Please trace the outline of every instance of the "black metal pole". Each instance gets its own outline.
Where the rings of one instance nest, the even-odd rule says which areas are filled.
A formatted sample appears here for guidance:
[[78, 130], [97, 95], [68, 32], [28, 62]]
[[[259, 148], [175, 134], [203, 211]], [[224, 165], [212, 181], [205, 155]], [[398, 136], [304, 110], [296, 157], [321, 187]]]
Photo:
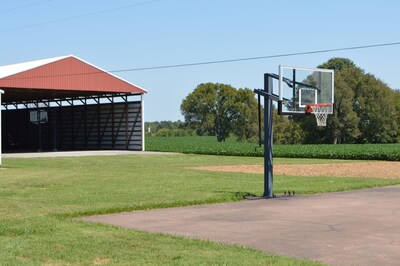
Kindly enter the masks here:
[[[296, 71], [297, 70], [293, 69], [293, 74], [292, 78], [293, 82], [293, 100], [294, 104], [293, 108], [296, 108], [295, 104], [296, 106]], [[300, 99], [297, 100], [300, 101]]]
[[[264, 97], [264, 192], [263, 197], [270, 198], [274, 197], [273, 190], [273, 130], [272, 126], [273, 124], [272, 101], [272, 97]], [[272, 94], [272, 77], [265, 73], [264, 78], [264, 89], [267, 94]]]
[[258, 100], [258, 127], [259, 143], [260, 148], [262, 144], [262, 143], [261, 122], [261, 98], [260, 94], [257, 94]]

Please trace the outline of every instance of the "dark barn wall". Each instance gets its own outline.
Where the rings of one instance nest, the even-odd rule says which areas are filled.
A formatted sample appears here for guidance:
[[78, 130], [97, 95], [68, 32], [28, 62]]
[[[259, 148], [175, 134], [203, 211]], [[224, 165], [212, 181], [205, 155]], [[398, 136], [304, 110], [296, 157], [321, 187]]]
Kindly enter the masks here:
[[[141, 101], [134, 102], [101, 104], [80, 105], [61, 107], [39, 108], [48, 112], [48, 122], [38, 125], [30, 122], [30, 112], [37, 109], [6, 110], [2, 112], [3, 116], [3, 144], [4, 151], [18, 151], [39, 150], [40, 147], [43, 151], [56, 149], [59, 150], [97, 150], [101, 149], [106, 150], [142, 150], [142, 126]], [[39, 130], [41, 138], [39, 141]]]

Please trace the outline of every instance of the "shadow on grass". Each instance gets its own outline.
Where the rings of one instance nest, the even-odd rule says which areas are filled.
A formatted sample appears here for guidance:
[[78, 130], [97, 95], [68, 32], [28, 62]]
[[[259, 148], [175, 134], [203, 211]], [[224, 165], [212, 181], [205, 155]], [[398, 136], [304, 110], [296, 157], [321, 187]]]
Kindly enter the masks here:
[[260, 196], [253, 193], [247, 192], [229, 191], [214, 191], [212, 192], [217, 193], [229, 194], [231, 195], [233, 200], [242, 200], [246, 198], [247, 197], [253, 197]]
[[132, 206], [120, 206], [112, 208], [108, 208], [92, 210], [87, 210], [79, 211], [71, 213], [60, 213], [51, 215], [55, 218], [60, 219], [77, 218], [87, 216], [101, 215], [108, 214], [113, 214], [117, 213], [138, 211], [154, 209], [171, 208], [189, 206], [207, 204], [212, 204], [226, 202], [230, 202], [239, 201], [244, 199], [249, 196], [258, 196], [254, 194], [247, 192], [216, 191], [213, 193], [222, 193], [228, 196], [220, 197], [203, 200], [181, 201], [177, 201], [166, 203], [148, 204], [144, 204]]

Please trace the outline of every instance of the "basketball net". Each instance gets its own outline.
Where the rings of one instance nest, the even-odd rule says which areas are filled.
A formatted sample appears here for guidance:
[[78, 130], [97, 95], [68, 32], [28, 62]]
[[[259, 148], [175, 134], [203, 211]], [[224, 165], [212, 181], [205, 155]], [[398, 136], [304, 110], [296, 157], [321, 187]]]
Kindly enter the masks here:
[[312, 113], [315, 115], [317, 123], [317, 126], [321, 127], [326, 126], [327, 118], [332, 106], [331, 104], [311, 104], [306, 106], [306, 113]]

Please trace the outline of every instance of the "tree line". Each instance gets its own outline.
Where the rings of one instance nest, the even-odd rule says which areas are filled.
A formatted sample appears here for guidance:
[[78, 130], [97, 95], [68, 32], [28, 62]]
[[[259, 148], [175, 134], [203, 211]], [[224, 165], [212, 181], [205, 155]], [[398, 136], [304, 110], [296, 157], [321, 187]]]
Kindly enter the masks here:
[[[327, 127], [317, 127], [314, 116], [280, 116], [274, 109], [274, 143], [285, 144], [316, 143], [322, 144], [335, 143], [400, 143], [400, 92], [391, 88], [382, 81], [354, 64], [351, 60], [344, 58], [333, 58], [317, 67], [335, 70], [335, 114], [328, 116]], [[224, 141], [228, 136], [233, 136], [241, 140], [258, 141], [258, 105], [253, 90], [246, 88], [237, 89], [227, 84], [215, 83], [201, 83], [181, 102], [181, 112], [184, 117], [184, 121], [167, 121], [147, 123], [146, 128], [151, 128], [148, 134], [170, 136], [198, 135], [216, 136], [217, 141]]]
[[185, 123], [179, 120], [177, 121], [161, 121], [149, 122], [145, 122], [145, 133], [147, 136], [170, 137], [192, 136], [196, 136], [196, 132], [192, 129], [188, 129]]

